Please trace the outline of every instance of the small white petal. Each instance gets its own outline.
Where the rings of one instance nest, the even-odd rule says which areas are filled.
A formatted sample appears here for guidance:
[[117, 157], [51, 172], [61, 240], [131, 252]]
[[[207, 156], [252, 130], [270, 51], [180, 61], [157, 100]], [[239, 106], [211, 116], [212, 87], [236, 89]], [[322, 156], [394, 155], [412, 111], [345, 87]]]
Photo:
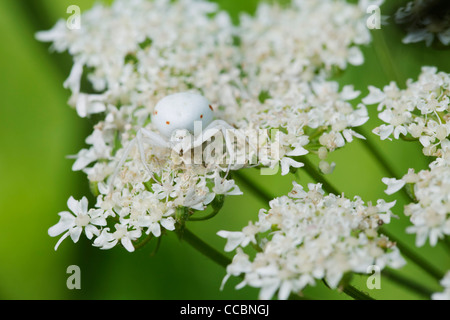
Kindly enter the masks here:
[[383, 179], [382, 177], [382, 182], [388, 186], [388, 187], [385, 191], [386, 194], [390, 195], [400, 190], [405, 184], [406, 183], [402, 180], [398, 180], [394, 178], [390, 178], [384, 177]]
[[73, 242], [76, 243], [77, 243], [79, 239], [83, 229], [82, 227], [74, 227], [69, 230], [70, 236]]
[[175, 222], [176, 222], [174, 218], [172, 217], [167, 217], [169, 218], [162, 219], [160, 223], [166, 229], [171, 231], [175, 230]]
[[288, 174], [291, 166], [295, 168], [299, 168], [304, 166], [304, 164], [300, 162], [298, 162], [288, 157], [283, 157], [280, 162], [281, 166], [281, 175], [285, 175]]
[[135, 249], [131, 241], [128, 237], [122, 237], [121, 239], [121, 243], [127, 251], [132, 252], [134, 252]]
[[384, 100], [386, 96], [380, 89], [373, 86], [369, 86], [369, 95], [362, 99], [362, 102], [365, 104], [370, 105], [379, 103]]

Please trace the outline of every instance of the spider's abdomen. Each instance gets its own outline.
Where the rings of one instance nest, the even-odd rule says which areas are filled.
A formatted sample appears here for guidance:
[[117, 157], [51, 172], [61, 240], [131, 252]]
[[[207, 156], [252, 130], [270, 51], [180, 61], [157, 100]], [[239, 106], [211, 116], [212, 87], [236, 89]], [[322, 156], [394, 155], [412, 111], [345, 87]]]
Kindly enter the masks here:
[[155, 107], [153, 114], [152, 121], [161, 134], [169, 138], [175, 130], [185, 129], [194, 134], [194, 125], [195, 121], [202, 121], [202, 128], [204, 128], [213, 121], [213, 109], [207, 99], [201, 95], [188, 92], [182, 92], [166, 96], [160, 100]]

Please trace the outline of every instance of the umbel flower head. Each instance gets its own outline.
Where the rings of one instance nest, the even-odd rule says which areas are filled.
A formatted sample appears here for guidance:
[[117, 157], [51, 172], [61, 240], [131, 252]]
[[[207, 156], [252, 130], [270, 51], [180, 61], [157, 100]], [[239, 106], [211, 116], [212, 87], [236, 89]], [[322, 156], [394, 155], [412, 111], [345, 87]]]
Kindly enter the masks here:
[[61, 218], [59, 222], [48, 230], [49, 236], [58, 236], [63, 233], [65, 233], [56, 244], [55, 249], [56, 250], [61, 242], [67, 237], [70, 236], [75, 243], [79, 240], [81, 234], [84, 231], [88, 239], [92, 239], [94, 235], [98, 236], [100, 232], [99, 228], [105, 226], [106, 226], [106, 220], [101, 210], [95, 209], [88, 209], [88, 202], [86, 197], [83, 197], [79, 202], [72, 197], [70, 197], [67, 203], [68, 208], [73, 212], [64, 211], [59, 213]]
[[383, 178], [383, 180], [388, 186], [386, 193], [391, 194], [397, 191], [406, 185], [413, 194], [414, 201], [404, 206], [404, 214], [410, 218], [412, 225], [406, 229], [407, 233], [416, 234], [416, 246], [423, 246], [428, 239], [431, 246], [435, 246], [439, 240], [450, 234], [450, 166], [446, 165], [435, 166], [428, 170], [422, 170], [416, 174], [412, 168], [400, 180]]
[[429, 47], [436, 39], [444, 45], [450, 45], [450, 5], [448, 1], [444, 0], [414, 0], [407, 3], [406, 6], [398, 9], [395, 15], [395, 21], [399, 24], [405, 27], [407, 34], [402, 41], [405, 43], [414, 43], [424, 41]]
[[397, 139], [402, 138], [419, 140], [423, 147], [423, 153], [427, 156], [441, 157], [443, 154], [442, 147], [446, 142], [450, 133], [449, 113], [450, 109], [450, 74], [443, 72], [438, 72], [437, 67], [423, 67], [417, 81], [408, 80], [406, 89], [400, 89], [396, 83], [392, 82], [381, 90], [372, 86], [369, 87], [370, 94], [362, 100], [366, 104], [378, 104], [379, 118], [386, 123], [375, 128], [373, 132], [379, 136], [382, 140], [394, 138]]
[[450, 234], [450, 143], [449, 139], [450, 129], [449, 115], [450, 107], [450, 75], [444, 72], [440, 72], [434, 67], [423, 67], [417, 81], [408, 80], [406, 89], [402, 90], [393, 82], [382, 90], [370, 86], [370, 94], [362, 100], [367, 104], [378, 104], [379, 118], [386, 122], [372, 131], [383, 139], [390, 139], [393, 135], [394, 139], [417, 140], [422, 144], [424, 156], [436, 157], [431, 163], [428, 170], [422, 170], [416, 174], [412, 168], [400, 179], [386, 177], [381, 180], [387, 185], [386, 194], [392, 194], [405, 187], [411, 194], [413, 201], [404, 207], [404, 214], [409, 217], [413, 225], [407, 228], [406, 232], [416, 234], [416, 246], [423, 246], [428, 239], [432, 246], [436, 245], [438, 240]]
[[[389, 223], [392, 216], [391, 209], [396, 202], [388, 203], [379, 199], [376, 205], [366, 204], [357, 196], [352, 200], [333, 194], [325, 195], [320, 184], [310, 184], [307, 191], [294, 181], [294, 189], [286, 196], [279, 197], [271, 201], [269, 210], [261, 209], [256, 222], [251, 222], [240, 232], [219, 231], [218, 235], [228, 240], [224, 251], [233, 251], [236, 247], [236, 253], [231, 264], [227, 268], [227, 274], [223, 283], [231, 276], [244, 275], [244, 279], [237, 287], [249, 286], [260, 288], [259, 299], [271, 299], [276, 292], [279, 299], [287, 299], [290, 293], [299, 293], [308, 285], [314, 285], [317, 280], [325, 280], [331, 288], [336, 288], [347, 272], [366, 273], [369, 266], [376, 265], [382, 268], [389, 266], [396, 268], [403, 266], [405, 262], [395, 244], [378, 232], [380, 224]], [[253, 257], [243, 251], [251, 243], [258, 249]]]
[[[109, 249], [120, 243], [129, 251], [133, 251], [133, 244], [147, 235], [159, 237], [166, 230], [174, 230], [197, 211], [202, 211], [226, 195], [238, 195], [242, 193], [228, 172], [251, 166], [266, 168], [281, 168], [281, 174], [288, 174], [291, 167], [298, 168], [303, 165], [300, 157], [308, 153], [318, 154], [322, 171], [329, 174], [335, 165], [324, 162], [328, 153], [361, 136], [352, 129], [367, 122], [367, 110], [362, 103], [355, 108], [349, 103], [360, 94], [351, 85], [340, 89], [337, 83], [328, 80], [334, 69], [343, 69], [349, 64], [361, 64], [363, 58], [357, 46], [371, 41], [365, 25], [365, 8], [342, 1], [331, 0], [318, 4], [314, 1], [294, 1], [292, 7], [282, 9], [275, 5], [261, 4], [255, 17], [244, 15], [239, 25], [233, 25], [229, 16], [215, 4], [201, 0], [132, 0], [115, 0], [112, 6], [96, 5], [82, 15], [80, 29], [68, 29], [62, 19], [50, 30], [37, 33], [38, 40], [52, 42], [53, 49], [59, 52], [68, 51], [73, 57], [74, 64], [64, 86], [71, 91], [69, 103], [81, 118], [98, 114], [99, 121], [86, 141], [88, 146], [77, 153], [72, 169], [85, 171], [96, 198], [95, 211], [108, 221], [108, 227], [101, 227], [92, 235], [93, 244], [103, 249]], [[221, 162], [193, 161], [196, 152], [175, 152], [156, 143], [162, 135], [155, 124], [155, 106], [165, 97], [178, 92], [192, 92], [204, 96], [211, 104], [215, 118], [244, 133], [258, 133], [258, 140], [235, 141], [227, 146], [224, 157], [229, 157], [231, 149], [240, 161], [225, 165]], [[323, 31], [318, 25], [331, 21], [333, 26]], [[314, 24], [323, 33], [320, 38], [309, 25]], [[82, 80], [89, 80], [90, 90], [81, 87]], [[299, 28], [304, 32], [292, 32], [292, 27]], [[176, 215], [186, 208], [187, 215]], [[209, 141], [198, 147], [203, 151]], [[250, 143], [253, 152], [247, 152]], [[147, 136], [137, 140], [138, 135]]]
[[241, 46], [245, 51], [244, 60], [250, 77], [257, 77], [259, 81], [252, 81], [252, 90], [272, 90], [277, 91], [291, 84], [293, 79], [311, 80], [318, 74], [328, 76], [339, 70], [345, 70], [348, 64], [355, 65], [360, 65], [364, 62], [364, 58], [358, 45], [367, 44], [371, 41], [370, 33], [365, 23], [365, 11], [368, 5], [367, 1], [360, 1], [361, 6], [351, 5], [344, 1], [337, 1], [293, 0], [290, 6], [285, 7], [275, 4], [261, 3], [254, 16], [247, 14], [241, 14], [240, 37]]
[[[237, 195], [242, 193], [231, 178], [223, 178], [223, 167], [214, 163], [208, 166], [201, 162], [188, 165], [185, 160], [190, 154], [174, 154], [169, 148], [163, 148], [143, 142], [143, 149], [139, 149], [134, 139], [140, 127], [161, 136], [152, 119], [157, 102], [172, 93], [190, 91], [205, 95], [217, 113], [220, 106], [233, 105], [239, 96], [239, 55], [233, 43], [234, 28], [227, 13], [218, 10], [217, 5], [206, 1], [182, 0], [174, 2], [167, 0], [146, 1], [142, 0], [126, 1], [118, 0], [110, 7], [98, 4], [81, 16], [82, 25], [79, 29], [67, 29], [63, 20], [59, 21], [54, 28], [37, 34], [38, 40], [54, 42], [52, 46], [57, 52], [68, 51], [75, 61], [71, 72], [64, 84], [73, 93], [68, 103], [75, 107], [79, 117], [88, 117], [97, 112], [101, 120], [94, 126], [92, 134], [86, 139], [87, 147], [74, 156], [73, 170], [81, 170], [86, 173], [97, 199], [95, 206], [109, 222], [108, 227], [95, 234], [94, 245], [104, 249], [109, 249], [120, 243], [129, 251], [135, 250], [132, 244], [147, 235], [160, 236], [166, 230], [174, 230], [177, 221], [176, 212], [178, 207], [187, 207], [190, 213], [205, 209], [217, 195]], [[80, 82], [86, 78], [92, 86], [90, 91], [82, 91]], [[124, 164], [118, 166], [125, 155]]]

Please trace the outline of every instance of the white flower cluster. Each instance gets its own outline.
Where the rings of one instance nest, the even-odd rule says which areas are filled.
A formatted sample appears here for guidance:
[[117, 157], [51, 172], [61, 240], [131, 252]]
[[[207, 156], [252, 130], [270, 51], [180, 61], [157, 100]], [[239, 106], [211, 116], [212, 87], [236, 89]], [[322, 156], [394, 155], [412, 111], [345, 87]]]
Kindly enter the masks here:
[[[81, 170], [86, 173], [97, 199], [95, 215], [115, 223], [96, 224], [97, 231], [88, 234], [91, 239], [95, 234], [94, 245], [107, 250], [120, 241], [129, 252], [133, 250], [132, 241], [138, 241], [144, 234], [161, 235], [161, 229], [174, 230], [178, 218], [175, 213], [179, 207], [189, 208], [189, 215], [204, 209], [219, 195], [237, 195], [242, 193], [232, 179], [224, 177], [225, 166], [215, 163], [190, 164], [191, 153], [175, 154], [169, 150], [144, 143], [140, 151], [137, 145], [127, 150], [140, 128], [159, 134], [152, 120], [156, 103], [171, 93], [190, 91], [202, 94], [210, 101], [217, 118], [240, 130], [267, 132], [256, 144], [258, 150], [256, 162], [254, 154], [247, 154], [244, 163], [231, 169], [254, 165], [273, 168], [280, 163], [282, 174], [287, 174], [291, 166], [297, 168], [303, 165], [297, 157], [310, 152], [316, 153], [322, 161], [320, 167], [325, 174], [331, 172], [334, 165], [324, 161], [328, 153], [360, 136], [352, 128], [364, 124], [368, 118], [365, 106], [360, 104], [355, 110], [349, 102], [360, 94], [349, 85], [339, 90], [337, 83], [327, 80], [335, 68], [344, 69], [348, 63], [361, 64], [363, 59], [357, 45], [369, 43], [370, 36], [365, 26], [365, 9], [342, 0], [312, 1], [294, 1], [292, 7], [282, 9], [275, 5], [261, 4], [255, 17], [244, 15], [239, 26], [234, 26], [228, 14], [218, 9], [218, 5], [202, 0], [115, 0], [111, 7], [98, 4], [82, 15], [80, 29], [68, 29], [63, 19], [50, 30], [37, 33], [38, 40], [51, 42], [57, 52], [69, 51], [75, 62], [64, 86], [72, 92], [69, 102], [81, 117], [91, 117], [95, 113], [100, 120], [94, 127], [92, 134], [86, 139], [87, 147], [74, 156], [73, 170]], [[272, 129], [279, 130], [278, 156], [273, 158], [268, 146], [275, 143], [270, 133]], [[237, 153], [245, 153], [245, 144], [236, 142]], [[50, 232], [54, 236], [70, 229], [69, 224], [62, 224], [68, 228]], [[124, 154], [127, 160], [118, 168]]]
[[[298, 167], [302, 165], [290, 157], [300, 156], [310, 152], [317, 154], [321, 162], [321, 168], [324, 173], [331, 173], [332, 168], [325, 160], [330, 152], [342, 147], [355, 137], [365, 139], [352, 128], [363, 125], [368, 119], [367, 108], [361, 103], [354, 109], [350, 101], [354, 99], [359, 95], [359, 91], [355, 91], [351, 85], [345, 86], [340, 92], [338, 83], [315, 77], [314, 81], [298, 83], [292, 82], [289, 88], [284, 88], [284, 94], [270, 92], [270, 97], [260, 102], [257, 97], [252, 101], [243, 102], [239, 115], [244, 119], [248, 126], [269, 130], [273, 128], [279, 129], [280, 143], [279, 156], [281, 160], [282, 174], [286, 174], [290, 167], [282, 165], [288, 160], [291, 166]], [[273, 166], [275, 162], [263, 164]]]
[[[59, 52], [67, 50], [74, 58], [74, 65], [71, 73], [65, 84], [72, 92], [71, 102], [76, 108], [79, 115], [84, 117], [90, 114], [104, 111], [108, 114], [113, 113], [112, 120], [132, 122], [127, 117], [138, 117], [142, 126], [157, 102], [168, 94], [193, 89], [199, 90], [211, 101], [223, 106], [232, 106], [240, 92], [233, 84], [239, 85], [239, 55], [233, 43], [234, 28], [228, 14], [218, 10], [217, 5], [206, 1], [186, 0], [157, 0], [153, 1], [137, 0], [117, 0], [109, 7], [99, 4], [82, 14], [80, 28], [71, 30], [66, 27], [65, 20], [61, 20], [50, 30], [37, 33], [37, 38], [42, 41], [52, 41], [54, 49]], [[102, 94], [88, 94], [80, 91], [80, 82], [83, 76], [88, 78], [95, 91]], [[117, 108], [131, 107], [125, 115], [114, 114], [113, 105]]]
[[412, 168], [399, 180], [392, 178], [383, 178], [383, 182], [388, 185], [386, 193], [391, 194], [399, 190], [407, 184], [412, 192], [415, 201], [404, 206], [404, 214], [409, 217], [413, 225], [406, 228], [406, 232], [416, 234], [416, 246], [423, 246], [428, 239], [431, 246], [435, 246], [439, 239], [450, 235], [450, 167], [446, 165], [432, 167], [430, 170], [422, 170], [416, 174]]
[[406, 6], [398, 9], [395, 15], [395, 19], [397, 23], [406, 26], [407, 35], [403, 39], [403, 43], [413, 43], [425, 41], [426, 45], [430, 46], [436, 38], [444, 45], [450, 45], [450, 16], [449, 7], [446, 1], [426, 0], [414, 0], [407, 3]]
[[450, 300], [450, 271], [447, 271], [447, 272], [444, 277], [440, 282], [440, 283], [444, 289], [444, 291], [442, 292], [437, 292], [432, 295], [432, 300]]
[[[369, 266], [376, 265], [382, 268], [388, 265], [395, 268], [403, 266], [405, 262], [394, 243], [377, 231], [380, 224], [389, 223], [392, 216], [390, 209], [396, 202], [388, 203], [379, 199], [376, 205], [366, 204], [357, 196], [352, 200], [331, 194], [325, 196], [320, 184], [310, 184], [307, 192], [301, 186], [294, 182], [294, 187], [288, 196], [283, 196], [270, 201], [270, 210], [261, 209], [258, 221], [247, 226], [240, 232], [219, 231], [218, 235], [227, 239], [225, 251], [237, 250], [232, 262], [227, 268], [227, 273], [224, 282], [231, 276], [244, 275], [244, 279], [237, 287], [250, 286], [260, 288], [259, 299], [271, 299], [278, 290], [278, 299], [287, 299], [291, 292], [298, 293], [308, 285], [314, 285], [317, 279], [324, 279], [332, 289], [337, 287], [346, 272], [366, 273]], [[257, 250], [256, 255], [252, 257], [243, 251], [251, 242]]]
[[[110, 8], [99, 4], [81, 16], [81, 29], [68, 30], [63, 20], [59, 21], [54, 28], [37, 34], [39, 40], [53, 42], [53, 48], [58, 51], [68, 51], [74, 58], [73, 68], [64, 85], [73, 92], [69, 102], [75, 107], [79, 116], [86, 117], [94, 113], [103, 113], [103, 119], [94, 126], [94, 132], [85, 140], [90, 147], [79, 152], [72, 170], [82, 170], [86, 173], [94, 191], [98, 196], [94, 211], [115, 224], [109, 225], [101, 224], [97, 231], [89, 233], [88, 239], [96, 236], [93, 244], [103, 249], [108, 249], [120, 242], [129, 252], [134, 250], [132, 243], [145, 234], [161, 236], [161, 228], [174, 231], [177, 207], [185, 207], [193, 210], [204, 210], [214, 199], [217, 194], [242, 194], [232, 179], [222, 179], [220, 168], [200, 165], [185, 166], [181, 155], [173, 155], [169, 150], [145, 145], [145, 166], [137, 148], [133, 148], [115, 180], [111, 181], [119, 160], [139, 128], [144, 127], [157, 132], [150, 119], [157, 101], [171, 93], [190, 90], [203, 93], [217, 105], [234, 105], [238, 93], [239, 71], [235, 59], [239, 56], [233, 43], [233, 28], [228, 13], [217, 11], [217, 5], [205, 1], [181, 0], [174, 3], [168, 0], [145, 1], [141, 0], [126, 1], [118, 0]], [[62, 218], [57, 227], [49, 231], [50, 235], [55, 236], [72, 227]], [[92, 86], [92, 92], [82, 92], [82, 86], [86, 78]]]
[[360, 6], [350, 5], [344, 1], [326, 1], [302, 0], [293, 2], [287, 7], [261, 2], [254, 16], [242, 13], [239, 36], [240, 47], [243, 53], [242, 63], [243, 77], [246, 93], [241, 103], [242, 106], [233, 119], [237, 124], [242, 119], [259, 128], [280, 128], [282, 137], [280, 154], [283, 175], [289, 168], [286, 163], [298, 168], [301, 164], [288, 157], [304, 155], [308, 151], [318, 154], [321, 160], [320, 167], [324, 173], [330, 173], [335, 165], [325, 162], [328, 152], [344, 146], [346, 142], [351, 142], [353, 137], [364, 138], [352, 129], [365, 123], [368, 119], [366, 108], [361, 103], [355, 110], [349, 102], [361, 94], [350, 85], [340, 89], [337, 83], [327, 79], [337, 71], [345, 69], [348, 64], [359, 65], [363, 63], [364, 59], [358, 45], [368, 44], [371, 40], [369, 31], [365, 24], [365, 11], [369, 3], [365, 1], [360, 1]]
[[348, 64], [361, 65], [364, 59], [358, 45], [369, 43], [371, 39], [369, 31], [365, 24], [365, 7], [352, 6], [344, 1], [337, 1], [293, 0], [292, 5], [286, 8], [265, 3], [260, 4], [254, 17], [249, 15], [242, 15], [240, 39], [242, 46], [246, 53], [245, 58], [246, 68], [251, 75], [258, 76], [258, 81], [253, 83], [263, 90], [267, 90], [273, 86], [285, 86], [291, 84], [293, 79], [312, 80], [318, 73], [328, 76], [339, 69], [344, 70]]
[[450, 133], [449, 113], [450, 97], [450, 75], [444, 72], [438, 72], [436, 67], [422, 67], [422, 71], [417, 81], [408, 80], [406, 89], [399, 89], [396, 83], [392, 82], [381, 90], [373, 86], [369, 86], [370, 94], [362, 100], [366, 104], [378, 104], [379, 118], [386, 123], [381, 125], [373, 130], [375, 134], [379, 135], [382, 140], [392, 138], [399, 139], [401, 135], [407, 139], [418, 139], [423, 147], [423, 153], [428, 156], [441, 156], [441, 145], [443, 141], [448, 141], [448, 136]]
[[437, 241], [450, 233], [450, 142], [449, 138], [450, 130], [450, 75], [443, 72], [438, 72], [436, 67], [423, 67], [417, 81], [408, 80], [406, 89], [402, 90], [393, 82], [382, 90], [370, 86], [370, 94], [362, 101], [367, 104], [378, 104], [379, 118], [387, 123], [375, 128], [373, 132], [383, 139], [393, 137], [398, 140], [401, 134], [408, 140], [419, 140], [423, 148], [424, 155], [437, 157], [430, 165], [430, 169], [415, 173], [412, 168], [401, 179], [389, 178], [381, 179], [388, 187], [385, 192], [389, 194], [393, 194], [407, 185], [415, 201], [405, 206], [404, 211], [405, 215], [409, 216], [413, 226], [407, 227], [407, 232], [416, 234], [416, 246], [422, 246], [429, 239], [430, 245], [435, 246]]

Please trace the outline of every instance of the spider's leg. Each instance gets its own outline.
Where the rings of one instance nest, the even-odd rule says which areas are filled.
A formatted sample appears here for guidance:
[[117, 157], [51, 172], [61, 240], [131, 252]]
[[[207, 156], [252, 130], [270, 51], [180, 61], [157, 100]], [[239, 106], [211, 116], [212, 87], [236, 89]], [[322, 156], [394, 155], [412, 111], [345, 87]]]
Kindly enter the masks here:
[[145, 158], [144, 150], [142, 133], [142, 129], [139, 129], [137, 133], [136, 137], [138, 148], [138, 150], [140, 155], [141, 161], [145, 168], [148, 172], [150, 175], [150, 179], [153, 179], [153, 174], [147, 164]]
[[165, 148], [169, 148], [170, 146], [169, 142], [164, 138], [158, 134], [154, 132], [148, 130], [144, 128], [139, 129], [139, 130], [143, 136], [143, 137], [147, 139], [148, 143], [153, 146]]
[[232, 162], [234, 159], [234, 153], [233, 146], [230, 139], [228, 135], [227, 129], [223, 128], [222, 130], [224, 137], [227, 150], [229, 152], [230, 156], [229, 164], [228, 165], [227, 170], [222, 180], [222, 182], [225, 180], [229, 173], [231, 169]]
[[112, 191], [112, 187], [115, 179], [120, 169], [124, 164], [126, 160], [132, 149], [137, 142], [140, 155], [141, 160], [146, 169], [150, 174], [152, 180], [153, 175], [145, 161], [144, 151], [143, 144], [144, 138], [152, 145], [163, 147], [168, 147], [168, 143], [162, 137], [157, 134], [147, 130], [141, 127], [137, 132], [136, 137], [129, 142], [124, 151], [115, 169], [113, 174], [110, 179], [109, 188], [110, 192]]
[[113, 174], [110, 179], [109, 186], [109, 191], [111, 194], [114, 181], [118, 173], [120, 168], [122, 167], [126, 160], [132, 148], [136, 142], [136, 138], [135, 138], [130, 141], [125, 149], [123, 154], [120, 159], [115, 169]]
[[142, 128], [138, 130], [136, 137], [141, 160], [145, 168], [150, 174], [150, 179], [152, 179], [156, 182], [160, 184], [154, 177], [153, 173], [148, 166], [145, 160], [145, 156], [143, 143], [144, 139], [148, 143], [153, 146], [160, 147], [168, 148], [169, 144], [166, 140], [159, 135], [151, 131], [144, 129], [146, 128]]

